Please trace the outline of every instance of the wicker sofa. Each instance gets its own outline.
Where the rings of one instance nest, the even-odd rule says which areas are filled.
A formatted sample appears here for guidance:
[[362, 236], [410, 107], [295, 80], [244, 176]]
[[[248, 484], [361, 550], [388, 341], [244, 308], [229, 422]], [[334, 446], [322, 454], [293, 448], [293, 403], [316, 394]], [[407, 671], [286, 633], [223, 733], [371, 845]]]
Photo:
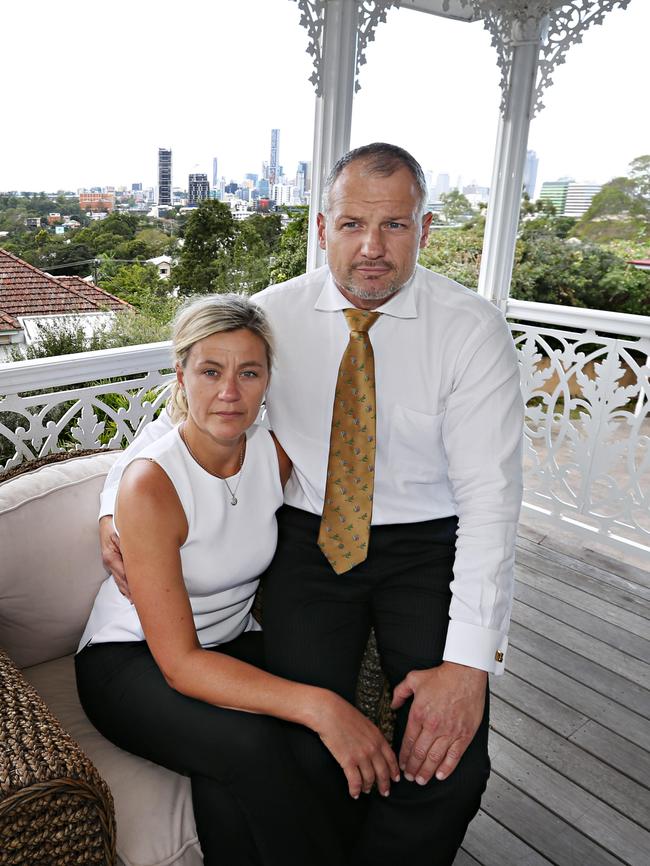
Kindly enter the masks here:
[[[124, 866], [200, 866], [203, 861], [196, 834], [189, 779], [122, 751], [103, 738], [89, 723], [79, 703], [75, 685], [73, 658], [99, 585], [105, 577], [97, 537], [97, 513], [100, 490], [117, 453], [105, 451], [41, 466], [0, 482], [0, 866], [75, 866], [79, 864], [120, 864]], [[389, 697], [372, 636], [359, 677], [357, 705], [375, 720], [390, 739], [392, 724]]]
[[0, 736], [0, 866], [72, 866], [76, 864], [121, 864], [131, 866], [199, 866], [203, 863], [194, 823], [189, 780], [118, 749], [96, 732], [84, 715], [76, 694], [73, 657], [98, 587], [104, 577], [96, 531], [98, 496], [116, 452], [102, 452], [43, 466], [0, 483], [0, 651]]

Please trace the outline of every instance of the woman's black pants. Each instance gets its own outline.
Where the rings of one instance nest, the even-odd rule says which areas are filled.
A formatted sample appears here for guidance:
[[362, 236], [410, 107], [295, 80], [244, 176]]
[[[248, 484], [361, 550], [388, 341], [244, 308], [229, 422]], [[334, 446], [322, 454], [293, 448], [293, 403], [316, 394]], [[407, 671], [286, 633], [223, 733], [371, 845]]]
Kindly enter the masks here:
[[[375, 631], [382, 666], [392, 688], [412, 670], [430, 669], [442, 662], [449, 618], [457, 523], [455, 516], [414, 524], [372, 526], [368, 559], [345, 574], [336, 575], [317, 546], [320, 517], [285, 505], [278, 513], [279, 537], [276, 555], [264, 577], [263, 625], [268, 670], [291, 679], [331, 689], [353, 702], [359, 668], [371, 625]], [[476, 812], [491, 769], [487, 752], [488, 712], [487, 699], [482, 723], [455, 771], [442, 783], [434, 778], [425, 786], [404, 780], [392, 786], [388, 799], [374, 792], [357, 805], [346, 796], [344, 775], [313, 733], [299, 728], [291, 732], [293, 751], [312, 778], [314, 788], [327, 797], [341, 835], [354, 840], [353, 866], [447, 866], [452, 863], [468, 824]], [[393, 747], [397, 756], [408, 717], [409, 701], [397, 714]]]
[[[206, 866], [336, 866], [345, 862], [323, 805], [297, 764], [288, 743], [288, 731], [294, 726], [270, 717], [221, 708], [181, 695], [167, 685], [145, 642], [96, 644], [85, 648], [76, 657], [77, 684], [83, 708], [96, 729], [119, 747], [190, 777], [197, 830]], [[263, 653], [261, 633], [249, 632], [216, 649], [261, 667]]]

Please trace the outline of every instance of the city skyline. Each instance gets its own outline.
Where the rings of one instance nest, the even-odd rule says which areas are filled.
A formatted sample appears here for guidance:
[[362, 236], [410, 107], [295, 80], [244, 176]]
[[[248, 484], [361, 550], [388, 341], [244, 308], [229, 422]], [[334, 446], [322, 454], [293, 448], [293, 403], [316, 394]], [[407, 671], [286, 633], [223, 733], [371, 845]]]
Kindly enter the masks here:
[[[14, 3], [2, 14], [8, 33], [30, 32], [30, 49], [38, 58], [59, 38], [87, 45], [101, 26], [103, 44], [119, 47], [129, 62], [106, 62], [101, 54], [78, 60], [71, 75], [55, 74], [46, 89], [39, 64], [25, 63], [19, 38], [8, 40], [0, 60], [0, 72], [7, 81], [12, 70], [21, 69], [3, 95], [9, 116], [18, 118], [0, 144], [0, 190], [50, 191], [138, 183], [155, 187], [157, 148], [170, 147], [174, 153], [173, 184], [183, 187], [190, 173], [213, 173], [213, 158], [218, 158], [219, 176], [239, 180], [247, 173], [261, 173], [261, 164], [269, 158], [270, 130], [281, 129], [279, 162], [290, 176], [298, 162], [312, 160], [314, 100], [306, 30], [299, 25], [299, 5], [288, 0], [247, 0], [247, 4], [222, 4], [206, 7], [189, 0], [182, 7], [168, 0], [87, 4], [72, 0], [63, 8], [37, 0], [26, 9]], [[404, 9], [391, 9], [367, 51], [353, 112], [351, 146], [374, 140], [395, 141], [410, 150], [426, 170], [482, 185], [490, 185], [500, 94], [496, 56], [481, 22], [466, 24]], [[650, 143], [641, 108], [645, 101], [644, 36], [650, 27], [650, 4], [632, 0], [627, 11], [617, 10], [606, 16], [604, 26], [591, 28], [554, 74], [555, 83], [545, 94], [546, 109], [532, 123], [528, 146], [539, 158], [537, 184], [569, 175], [579, 182], [601, 183], [626, 172], [630, 160], [650, 150]], [[209, 52], [183, 53], [196, 21], [221, 34], [250, 33], [250, 47], [242, 48], [243, 40], [222, 38]], [[152, 53], [151, 46], [161, 44], [163, 25], [174, 35], [170, 56]], [[277, 31], [279, 49], [265, 55], [261, 44]], [[42, 24], [35, 33], [30, 24], [36, 11]]]

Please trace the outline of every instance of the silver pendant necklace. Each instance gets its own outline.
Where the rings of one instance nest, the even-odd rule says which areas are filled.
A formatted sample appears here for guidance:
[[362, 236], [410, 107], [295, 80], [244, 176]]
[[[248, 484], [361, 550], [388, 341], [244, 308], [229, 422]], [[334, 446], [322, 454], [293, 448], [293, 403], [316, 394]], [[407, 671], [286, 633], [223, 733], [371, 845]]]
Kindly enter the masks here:
[[237, 493], [243, 475], [242, 470], [245, 452], [246, 438], [245, 433], [243, 437], [239, 457], [239, 464], [238, 471], [239, 475], [234, 490], [231, 487], [226, 478], [208, 469], [195, 455], [189, 445], [184, 433], [184, 424], [179, 429], [180, 436], [192, 459], [205, 471], [209, 474], [223, 481], [230, 495], [230, 504], [235, 507], [238, 503]]

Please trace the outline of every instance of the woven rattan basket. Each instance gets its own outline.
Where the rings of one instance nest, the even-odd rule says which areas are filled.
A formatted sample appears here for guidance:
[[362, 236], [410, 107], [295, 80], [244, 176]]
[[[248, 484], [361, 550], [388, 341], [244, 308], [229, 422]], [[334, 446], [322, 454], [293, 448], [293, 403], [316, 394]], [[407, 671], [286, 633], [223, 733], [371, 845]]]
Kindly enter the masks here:
[[115, 863], [115, 822], [112, 795], [93, 764], [50, 712], [38, 693], [25, 679], [6, 653], [0, 650], [0, 866], [76, 866], [80, 864], [99, 864], [111, 866]]

